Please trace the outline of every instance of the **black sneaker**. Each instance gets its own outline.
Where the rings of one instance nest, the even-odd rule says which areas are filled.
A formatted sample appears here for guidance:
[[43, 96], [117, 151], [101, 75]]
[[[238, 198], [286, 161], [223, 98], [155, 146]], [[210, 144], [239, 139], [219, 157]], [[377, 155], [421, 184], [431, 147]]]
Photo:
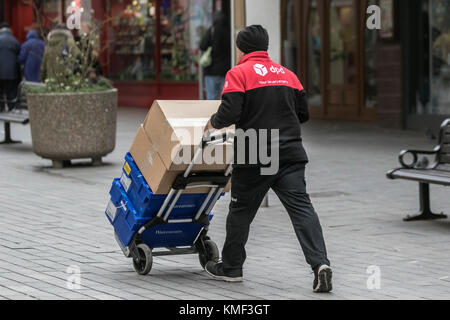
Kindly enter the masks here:
[[243, 280], [242, 271], [239, 271], [233, 272], [229, 274], [225, 274], [224, 270], [223, 269], [223, 264], [220, 262], [209, 261], [206, 265], [205, 269], [207, 273], [213, 277], [214, 279], [223, 281], [228, 282], [242, 282]]
[[322, 265], [314, 270], [315, 280], [314, 278], [313, 288], [314, 292], [319, 293], [327, 293], [332, 291], [332, 270], [329, 266], [325, 265]]

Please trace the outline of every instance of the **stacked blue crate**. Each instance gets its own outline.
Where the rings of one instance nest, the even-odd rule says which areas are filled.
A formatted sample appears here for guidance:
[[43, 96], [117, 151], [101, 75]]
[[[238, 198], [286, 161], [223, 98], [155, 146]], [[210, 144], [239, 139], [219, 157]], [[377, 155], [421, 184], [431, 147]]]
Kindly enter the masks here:
[[[106, 214], [123, 246], [127, 247], [135, 234], [141, 227], [154, 218], [168, 195], [154, 195], [130, 154], [128, 153], [125, 158], [125, 162], [121, 178], [114, 179], [110, 193], [111, 199], [106, 210]], [[207, 197], [207, 194], [184, 194], [181, 195], [170, 216], [168, 224], [160, 225], [146, 230], [142, 235], [142, 240], [151, 248], [164, 248], [190, 246], [201, 231], [204, 225], [191, 222]], [[210, 214], [208, 219], [212, 220], [212, 214]]]
[[[141, 218], [153, 218], [158, 212], [167, 196], [165, 195], [157, 195], [153, 194], [150, 188], [130, 154], [128, 153], [125, 158], [121, 180], [122, 185]], [[171, 219], [185, 219], [192, 218], [194, 210], [196, 214], [207, 197], [207, 194], [183, 194], [179, 199], [171, 215]]]

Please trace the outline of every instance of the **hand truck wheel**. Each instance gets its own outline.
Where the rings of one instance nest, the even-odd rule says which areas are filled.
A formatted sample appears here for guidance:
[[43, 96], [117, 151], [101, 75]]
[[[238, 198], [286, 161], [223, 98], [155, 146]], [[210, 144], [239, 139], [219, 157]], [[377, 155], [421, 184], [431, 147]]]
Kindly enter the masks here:
[[211, 240], [207, 240], [205, 241], [204, 242], [204, 248], [200, 249], [199, 252], [199, 261], [203, 269], [206, 265], [209, 261], [218, 261], [219, 259], [219, 250], [216, 244], [216, 243]]
[[147, 275], [151, 270], [153, 262], [152, 252], [151, 250], [147, 245], [143, 244], [138, 244], [137, 249], [138, 257], [133, 257], [133, 266], [136, 272], [140, 275]]

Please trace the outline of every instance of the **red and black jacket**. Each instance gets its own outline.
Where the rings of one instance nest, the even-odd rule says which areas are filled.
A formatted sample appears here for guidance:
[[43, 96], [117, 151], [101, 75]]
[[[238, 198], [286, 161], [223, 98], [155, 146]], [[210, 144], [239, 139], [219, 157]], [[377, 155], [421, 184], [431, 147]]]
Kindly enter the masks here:
[[[272, 61], [266, 51], [259, 51], [248, 54], [240, 61], [238, 65], [229, 71], [226, 77], [222, 98], [222, 103], [218, 111], [211, 119], [212, 126], [218, 130], [235, 124], [237, 129], [247, 130], [252, 129], [279, 129], [279, 152], [281, 165], [294, 162], [309, 162], [303, 146], [302, 141], [300, 124], [309, 121], [309, 111], [306, 94], [297, 76], [286, 68]], [[236, 167], [246, 167], [255, 165], [247, 163], [235, 164]], [[235, 144], [235, 163], [237, 158], [237, 149]], [[248, 145], [245, 150], [248, 151]]]

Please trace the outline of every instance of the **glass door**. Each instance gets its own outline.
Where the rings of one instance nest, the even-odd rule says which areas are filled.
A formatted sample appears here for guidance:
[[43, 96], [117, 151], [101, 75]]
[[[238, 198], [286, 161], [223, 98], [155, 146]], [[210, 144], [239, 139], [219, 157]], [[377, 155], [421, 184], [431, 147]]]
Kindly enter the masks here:
[[359, 11], [359, 1], [349, 0], [329, 0], [327, 8], [327, 31], [328, 35], [326, 55], [327, 59], [327, 79], [325, 79], [327, 91], [327, 109], [326, 113], [328, 117], [337, 118], [351, 119], [359, 117], [359, 93], [361, 90], [361, 85], [359, 80], [360, 70], [360, 55], [358, 19]]

